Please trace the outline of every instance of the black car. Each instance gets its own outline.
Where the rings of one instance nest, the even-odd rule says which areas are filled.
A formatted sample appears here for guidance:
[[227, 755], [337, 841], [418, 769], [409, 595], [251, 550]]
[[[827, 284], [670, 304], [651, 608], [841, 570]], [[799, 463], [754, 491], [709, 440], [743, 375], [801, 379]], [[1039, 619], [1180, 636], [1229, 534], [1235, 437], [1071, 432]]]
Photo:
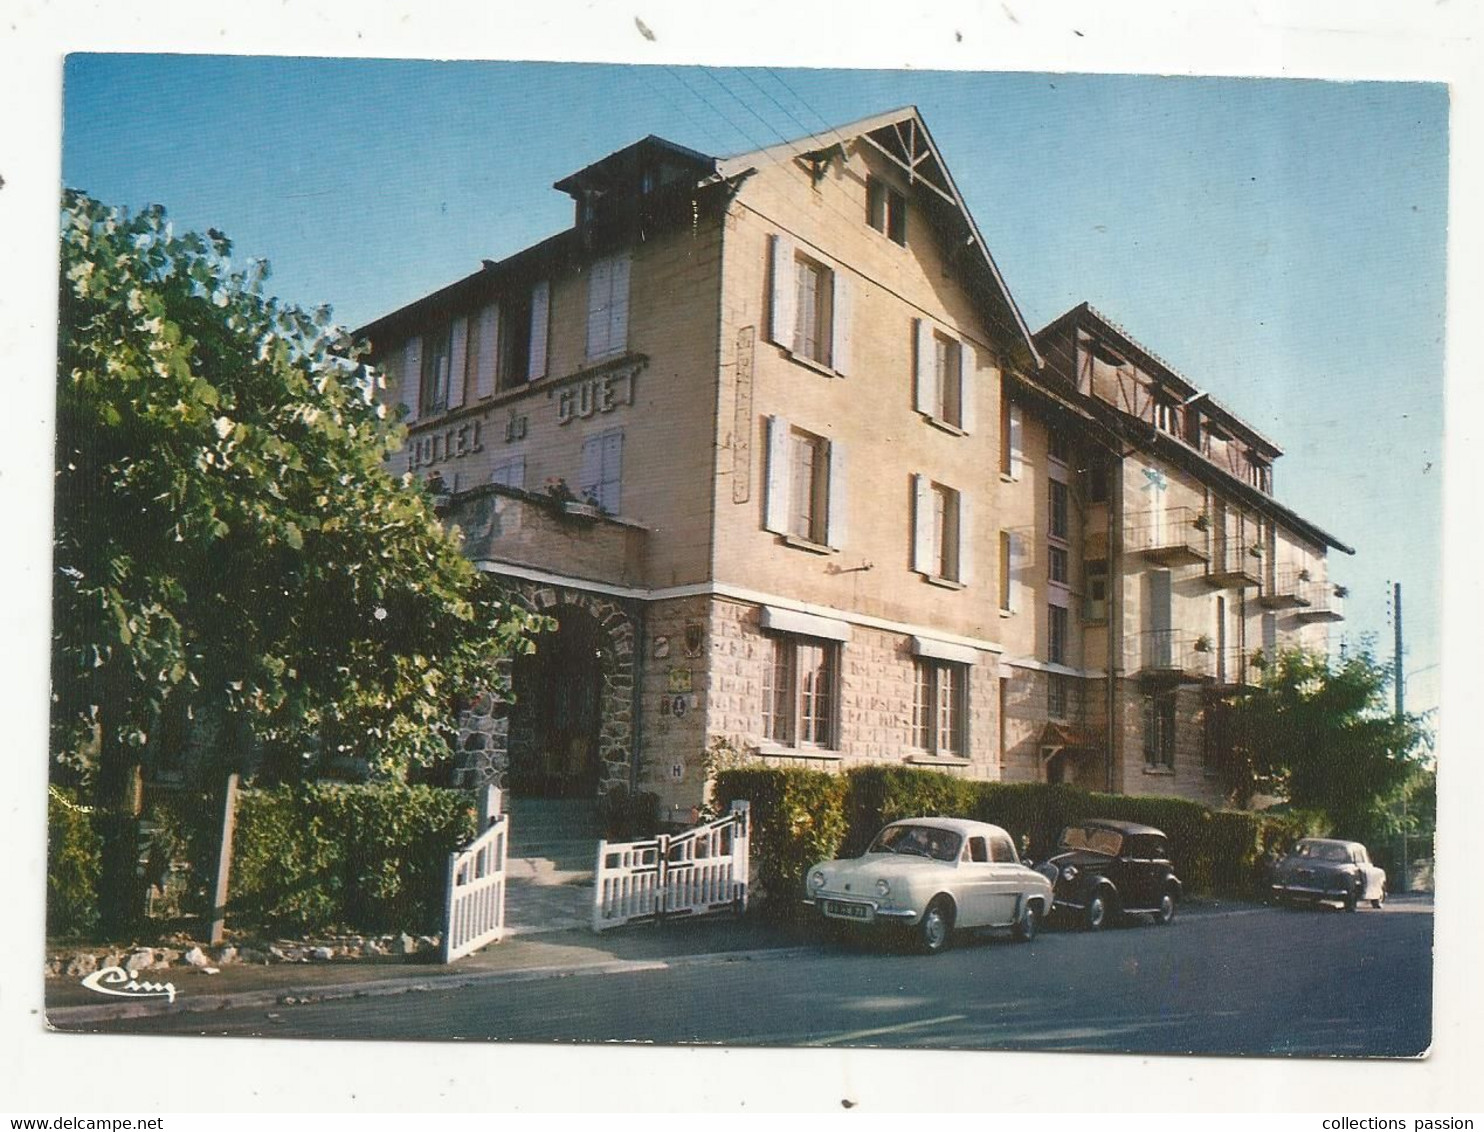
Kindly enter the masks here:
[[1152, 827], [1123, 821], [1091, 819], [1068, 826], [1061, 832], [1057, 853], [1036, 867], [1054, 885], [1054, 910], [1059, 916], [1076, 915], [1088, 930], [1098, 930], [1121, 914], [1151, 913], [1159, 924], [1171, 923], [1183, 890], [1169, 859], [1166, 835]]

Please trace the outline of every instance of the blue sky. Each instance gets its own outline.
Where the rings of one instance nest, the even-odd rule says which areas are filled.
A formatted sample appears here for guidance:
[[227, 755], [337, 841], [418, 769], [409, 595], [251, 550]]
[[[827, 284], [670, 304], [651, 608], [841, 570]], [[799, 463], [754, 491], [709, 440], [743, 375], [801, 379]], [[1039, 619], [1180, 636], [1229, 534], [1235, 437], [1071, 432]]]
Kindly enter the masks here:
[[1449, 103], [1443, 84], [1067, 75], [154, 56], [73, 55], [65, 66], [63, 180], [113, 204], [165, 204], [180, 228], [222, 228], [243, 256], [268, 257], [277, 294], [308, 305], [330, 302], [342, 322], [358, 325], [569, 224], [571, 203], [551, 182], [650, 132], [722, 156], [909, 103], [920, 107], [1029, 324], [1035, 329], [1085, 298], [1286, 449], [1274, 472], [1278, 497], [1358, 549], [1356, 558], [1336, 554], [1331, 573], [1350, 587], [1346, 640], [1375, 635], [1379, 654], [1390, 657], [1389, 581], [1405, 586], [1409, 707], [1436, 707], [1439, 689], [1443, 354]]

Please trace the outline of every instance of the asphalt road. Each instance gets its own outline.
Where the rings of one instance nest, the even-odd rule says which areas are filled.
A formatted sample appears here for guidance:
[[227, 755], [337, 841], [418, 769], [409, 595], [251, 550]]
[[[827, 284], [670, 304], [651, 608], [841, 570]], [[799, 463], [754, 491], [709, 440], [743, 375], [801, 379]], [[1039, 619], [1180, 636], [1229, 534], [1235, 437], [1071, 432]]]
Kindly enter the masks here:
[[1095, 933], [1051, 929], [1027, 946], [1004, 937], [959, 938], [946, 954], [930, 958], [885, 948], [827, 944], [760, 957], [444, 990], [102, 1023], [88, 1029], [129, 1032], [403, 1039], [497, 1039], [519, 1041], [647, 1041], [670, 1044], [987, 1048], [1165, 1053], [1411, 1056], [1426, 1050], [1431, 1034], [1433, 917], [1430, 904], [1392, 902], [1383, 911], [1292, 910], [1240, 905], [1216, 910], [1184, 909], [1171, 927], [1138, 924]]

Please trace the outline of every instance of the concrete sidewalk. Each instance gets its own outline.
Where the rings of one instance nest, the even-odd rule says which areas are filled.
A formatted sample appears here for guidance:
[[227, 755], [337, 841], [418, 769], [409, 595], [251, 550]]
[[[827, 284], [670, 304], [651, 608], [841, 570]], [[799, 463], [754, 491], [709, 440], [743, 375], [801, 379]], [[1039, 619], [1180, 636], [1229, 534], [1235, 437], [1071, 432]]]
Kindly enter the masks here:
[[174, 1003], [163, 997], [108, 997], [68, 977], [48, 979], [45, 994], [47, 1022], [57, 1029], [85, 1029], [93, 1021], [250, 1006], [287, 1005], [336, 998], [404, 993], [494, 982], [619, 973], [709, 962], [759, 960], [796, 954], [811, 942], [810, 933], [801, 926], [772, 924], [757, 918], [726, 916], [632, 925], [599, 934], [579, 928], [506, 939], [445, 967], [432, 955], [378, 957], [264, 965], [232, 964], [213, 976], [187, 966], [140, 973], [142, 979], [175, 985]]

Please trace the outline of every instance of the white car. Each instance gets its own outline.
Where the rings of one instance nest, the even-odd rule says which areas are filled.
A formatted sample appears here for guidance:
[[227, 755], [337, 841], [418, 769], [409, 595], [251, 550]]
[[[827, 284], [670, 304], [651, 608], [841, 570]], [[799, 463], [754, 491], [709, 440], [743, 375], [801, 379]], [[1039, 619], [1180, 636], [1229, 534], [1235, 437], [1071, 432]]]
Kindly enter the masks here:
[[914, 931], [921, 949], [930, 954], [943, 951], [955, 929], [1010, 928], [1020, 940], [1030, 941], [1052, 905], [1052, 883], [1020, 862], [1010, 835], [995, 825], [950, 818], [926, 817], [897, 821], [883, 828], [861, 858], [825, 861], [808, 870], [805, 903], [814, 906], [825, 920], [871, 927], [893, 924]]

